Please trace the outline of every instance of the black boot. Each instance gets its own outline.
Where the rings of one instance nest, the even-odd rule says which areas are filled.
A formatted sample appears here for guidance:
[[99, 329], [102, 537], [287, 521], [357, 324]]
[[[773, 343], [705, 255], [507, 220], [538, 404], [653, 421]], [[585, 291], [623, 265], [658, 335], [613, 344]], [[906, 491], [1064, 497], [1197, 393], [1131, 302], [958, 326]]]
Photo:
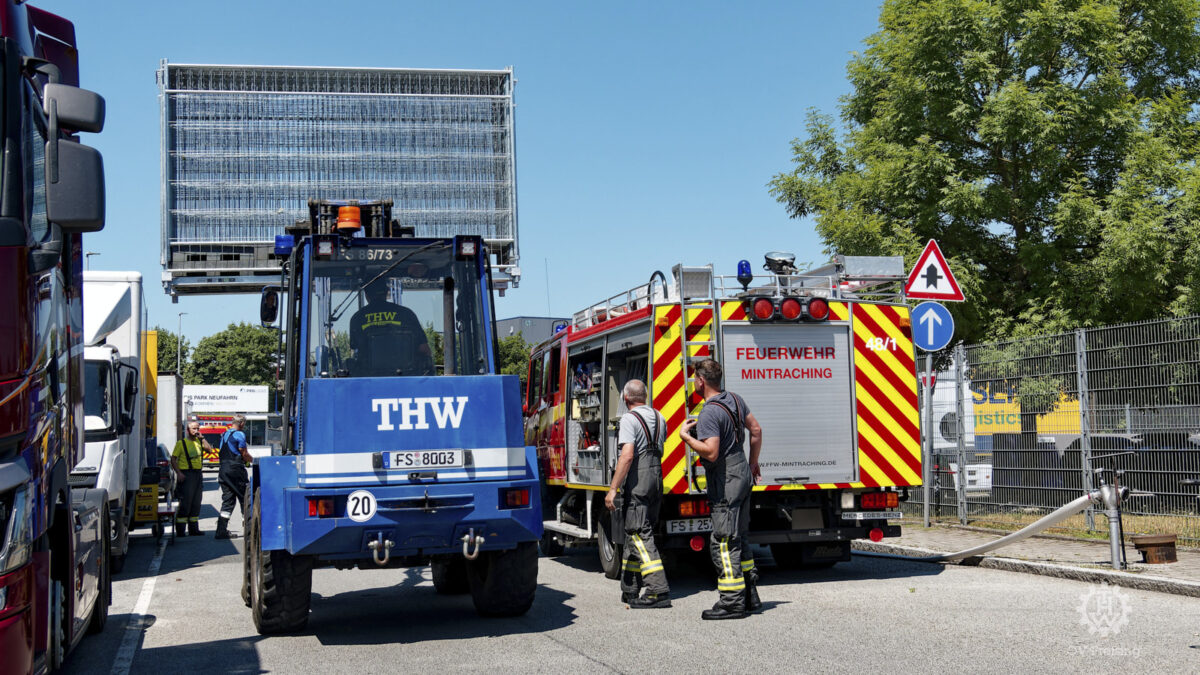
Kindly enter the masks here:
[[749, 615], [742, 609], [734, 610], [722, 607], [719, 603], [711, 609], [702, 611], [702, 619], [707, 620], [739, 619], [744, 618]]
[[621, 594], [621, 603], [628, 604], [638, 598], [638, 592], [627, 592], [623, 591]]
[[636, 598], [629, 602], [630, 609], [642, 609], [665, 608], [671, 607], [671, 601], [668, 593], [654, 594], [647, 593], [644, 597]]
[[757, 584], [747, 581], [746, 588], [746, 599], [745, 608], [747, 612], [756, 612], [762, 609], [762, 604], [757, 589]]
[[228, 518], [219, 518], [216, 531], [213, 539], [232, 539], [237, 537], [237, 535], [228, 531]]
[[188, 536], [203, 536], [204, 534], [200, 529], [198, 522], [193, 521], [188, 524]]
[[186, 527], [185, 523], [176, 523], [175, 528], [175, 537], [182, 537], [187, 536]]

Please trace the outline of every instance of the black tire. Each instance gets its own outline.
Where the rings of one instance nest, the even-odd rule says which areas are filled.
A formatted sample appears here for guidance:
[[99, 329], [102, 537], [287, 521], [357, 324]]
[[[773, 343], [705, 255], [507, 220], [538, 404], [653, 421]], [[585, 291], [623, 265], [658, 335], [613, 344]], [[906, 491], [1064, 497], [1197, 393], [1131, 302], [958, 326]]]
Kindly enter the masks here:
[[251, 578], [252, 615], [257, 630], [261, 635], [293, 632], [303, 629], [307, 624], [311, 600], [312, 558], [305, 556], [294, 556], [286, 551], [261, 551], [261, 509], [259, 491], [255, 490], [252, 525], [253, 529], [253, 541], [245, 542], [246, 548], [252, 552], [254, 561]]
[[431, 561], [431, 573], [433, 584], [437, 593], [445, 595], [457, 595], [467, 593], [470, 589], [467, 573], [467, 567], [465, 559], [460, 556], [455, 556], [450, 559], [441, 561], [437, 560]]
[[803, 544], [795, 543], [779, 543], [770, 545], [770, 549], [777, 566], [782, 569], [815, 570], [831, 569], [838, 561], [830, 560], [815, 562], [804, 562], [802, 552]]
[[475, 561], [467, 561], [466, 567], [470, 590], [477, 613], [483, 616], [507, 617], [522, 615], [529, 610], [533, 602], [537, 586], [538, 551], [537, 542], [522, 542], [512, 550], [483, 552]]
[[565, 551], [565, 546], [559, 542], [556, 533], [549, 531], [545, 531], [539, 543], [539, 547], [541, 554], [547, 557], [555, 557], [563, 555]]
[[247, 485], [243, 511], [243, 530], [245, 537], [243, 544], [243, 576], [241, 592], [241, 596], [246, 607], [252, 607], [251, 597], [251, 581], [252, 559], [251, 550], [257, 545], [258, 537], [252, 533], [254, 522], [250, 515], [252, 511], [251, 505], [255, 503], [252, 485]]
[[50, 595], [51, 610], [48, 618], [50, 630], [46, 656], [50, 672], [55, 672], [61, 669], [66, 659], [68, 641], [67, 628], [68, 624], [65, 587], [61, 580], [56, 579], [51, 582]]
[[597, 532], [598, 556], [602, 569], [607, 579], [620, 579], [622, 570], [623, 545], [615, 543], [612, 533], [612, 521], [609, 511], [604, 511], [597, 520]]
[[[102, 546], [102, 550], [98, 557], [98, 594], [88, 626], [88, 634], [94, 634], [102, 632], [107, 622], [109, 606], [111, 605], [112, 583], [112, 574], [110, 561], [111, 553], [111, 539], [106, 537]], [[102, 516], [102, 531], [107, 533], [109, 516], [106, 510]]]
[[794, 543], [774, 543], [769, 546], [777, 567], [784, 569], [798, 569], [802, 568], [802, 544]]

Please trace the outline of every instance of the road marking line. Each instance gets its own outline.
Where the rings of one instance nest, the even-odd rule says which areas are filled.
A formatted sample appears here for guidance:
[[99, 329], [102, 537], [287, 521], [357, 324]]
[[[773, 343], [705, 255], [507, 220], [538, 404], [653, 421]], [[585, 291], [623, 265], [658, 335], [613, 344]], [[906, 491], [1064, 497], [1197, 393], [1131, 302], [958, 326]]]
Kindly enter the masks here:
[[141, 590], [136, 602], [131, 616], [126, 626], [126, 630], [110, 671], [111, 675], [126, 675], [130, 672], [133, 660], [145, 628], [145, 617], [148, 611], [154, 589], [161, 565], [167, 541], [165, 536], [161, 541], [148, 569], [148, 578], [144, 580]]

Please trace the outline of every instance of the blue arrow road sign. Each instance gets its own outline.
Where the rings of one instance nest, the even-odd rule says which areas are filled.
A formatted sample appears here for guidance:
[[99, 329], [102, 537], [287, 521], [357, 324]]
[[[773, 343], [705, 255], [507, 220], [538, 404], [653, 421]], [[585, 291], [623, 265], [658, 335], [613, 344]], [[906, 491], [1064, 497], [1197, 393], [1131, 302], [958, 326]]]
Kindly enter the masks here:
[[954, 333], [954, 322], [948, 310], [942, 305], [936, 302], [922, 302], [914, 308], [912, 313], [913, 331], [913, 339], [916, 346], [926, 351], [936, 351], [942, 349], [948, 345]]

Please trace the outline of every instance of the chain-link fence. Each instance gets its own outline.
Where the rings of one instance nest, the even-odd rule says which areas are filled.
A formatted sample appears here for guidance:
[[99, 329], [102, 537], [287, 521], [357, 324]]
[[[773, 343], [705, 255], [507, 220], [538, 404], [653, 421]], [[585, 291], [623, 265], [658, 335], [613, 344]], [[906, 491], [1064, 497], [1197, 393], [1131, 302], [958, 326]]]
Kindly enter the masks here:
[[[959, 346], [953, 350], [950, 367], [936, 373], [928, 409], [922, 399], [931, 477], [929, 495], [932, 520], [1010, 529], [1027, 524], [1105, 482], [1117, 481], [1138, 493], [1123, 504], [1125, 533], [1177, 533], [1182, 543], [1200, 544], [1200, 485], [1191, 484], [1200, 478], [1200, 316], [1116, 325], [1012, 341]], [[1106, 530], [1102, 517], [1090, 511], [1067, 523], [1064, 529], [1079, 534]], [[907, 507], [908, 516], [920, 518], [924, 509], [923, 490], [915, 490]]]

